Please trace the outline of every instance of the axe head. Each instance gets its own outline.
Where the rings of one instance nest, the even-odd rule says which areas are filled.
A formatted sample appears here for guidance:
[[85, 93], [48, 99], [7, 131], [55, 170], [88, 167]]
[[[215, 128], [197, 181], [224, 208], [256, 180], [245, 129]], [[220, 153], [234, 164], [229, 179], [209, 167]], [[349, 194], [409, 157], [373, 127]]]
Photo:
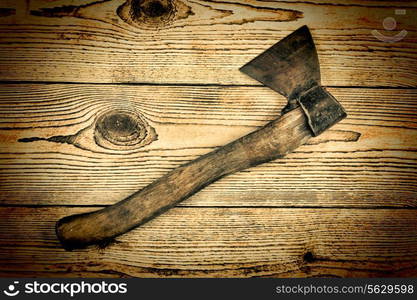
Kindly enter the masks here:
[[315, 136], [319, 134], [342, 119], [347, 116], [343, 108], [337, 100], [321, 86], [320, 75], [320, 68], [316, 49], [310, 32], [307, 26], [303, 26], [280, 41], [240, 68], [241, 71], [288, 98], [288, 105], [283, 109], [283, 113], [296, 107], [301, 106], [307, 117], [310, 128]]

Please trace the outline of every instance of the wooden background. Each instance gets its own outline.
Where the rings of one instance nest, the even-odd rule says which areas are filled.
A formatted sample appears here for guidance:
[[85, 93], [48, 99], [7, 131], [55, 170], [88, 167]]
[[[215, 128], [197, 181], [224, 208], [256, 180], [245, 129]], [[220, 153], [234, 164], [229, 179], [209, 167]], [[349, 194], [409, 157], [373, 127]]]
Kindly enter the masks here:
[[[297, 277], [417, 276], [417, 3], [413, 1], [349, 1], [159, 0], [44, 0], [32, 1], [0, 0], [0, 276], [189, 277], [247, 277], [252, 276]], [[304, 24], [310, 27], [318, 50], [323, 83], [347, 109], [349, 117], [287, 157], [232, 175], [213, 184], [163, 215], [124, 235], [104, 249], [94, 248], [69, 252], [62, 249], [55, 237], [54, 224], [61, 217], [75, 213], [91, 211], [118, 201], [163, 175], [170, 170], [253, 130], [276, 117], [285, 102], [284, 98], [239, 72], [238, 68], [279, 40]], [[100, 143], [95, 134], [98, 116], [128, 111], [139, 118], [144, 137], [131, 145]], [[371, 34], [374, 29], [390, 37], [404, 29], [407, 37], [395, 43], [381, 42]], [[398, 26], [391, 33], [383, 28], [383, 19], [394, 16]], [[404, 14], [394, 14], [400, 8]]]

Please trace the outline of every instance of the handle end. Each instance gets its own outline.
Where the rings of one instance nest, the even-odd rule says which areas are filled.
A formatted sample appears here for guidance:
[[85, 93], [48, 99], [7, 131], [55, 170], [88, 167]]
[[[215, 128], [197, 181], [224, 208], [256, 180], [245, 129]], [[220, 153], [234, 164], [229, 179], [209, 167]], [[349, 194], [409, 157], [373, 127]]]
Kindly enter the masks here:
[[83, 214], [78, 214], [64, 217], [56, 222], [55, 229], [56, 235], [59, 241], [65, 250], [70, 251], [77, 249], [82, 249], [86, 247], [95, 243], [95, 241], [90, 239], [86, 239], [83, 235], [82, 225], [84, 225], [78, 221], [90, 213], [85, 213]]

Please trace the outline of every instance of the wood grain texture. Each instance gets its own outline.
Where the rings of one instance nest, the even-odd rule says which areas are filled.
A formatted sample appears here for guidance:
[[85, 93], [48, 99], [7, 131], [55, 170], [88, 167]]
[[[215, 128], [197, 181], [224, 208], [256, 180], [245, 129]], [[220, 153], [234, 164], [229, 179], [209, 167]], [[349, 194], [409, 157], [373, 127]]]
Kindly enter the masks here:
[[[175, 277], [248, 277], [252, 276], [295, 277], [325, 276], [334, 277], [417, 276], [417, 154], [417, 23], [417, 3], [413, 1], [316, 0], [312, 1], [214, 0], [2, 0], [0, 4], [0, 276]], [[238, 71], [241, 66], [302, 25], [309, 25], [318, 51], [323, 82], [348, 111], [348, 118], [287, 157], [227, 177], [209, 186], [167, 213], [118, 238], [116, 242], [103, 249], [92, 248], [70, 252], [64, 251], [57, 241], [54, 229], [56, 220], [72, 214], [89, 212], [119, 201], [175, 168], [256, 129], [277, 117], [286, 100]], [[390, 37], [406, 29], [406, 38], [394, 43], [381, 42], [372, 35], [372, 29]], [[394, 31], [383, 30], [383, 20], [393, 16], [398, 23]], [[395, 9], [402, 9], [406, 15], [395, 15]]]
[[[268, 1], [238, 0], [217, 1], [201, 0], [101, 0], [17, 1], [5, 0], [0, 18], [0, 80], [15, 81], [105, 82], [110, 83], [123, 82], [225, 84], [259, 84], [238, 71], [239, 67], [299, 27], [306, 24], [311, 28], [319, 55], [324, 85], [347, 86], [394, 86], [417, 87], [417, 73], [415, 67], [417, 55], [417, 24], [417, 3], [410, 1]], [[372, 33], [374, 29], [387, 36], [392, 36], [403, 30], [407, 31], [405, 38], [395, 43], [380, 42]], [[397, 26], [394, 31], [384, 30], [382, 22], [388, 16], [395, 17]], [[407, 15], [395, 15], [395, 9], [404, 9]]]
[[76, 208], [48, 207], [44, 208], [2, 207], [0, 211], [0, 276], [50, 276], [125, 277], [130, 276], [153, 277], [247, 277], [255, 276], [298, 277], [326, 276], [331, 277], [392, 277], [417, 275], [417, 209], [327, 209], [243, 208], [176, 208], [140, 227], [118, 238], [117, 242], [103, 249], [92, 248], [69, 252], [63, 250], [56, 239], [54, 228], [55, 221], [66, 215], [89, 211], [95, 208]]
[[[147, 86], [113, 85], [80, 85], [58, 84], [40, 85], [13, 84], [0, 86], [0, 161], [1, 165], [0, 196], [2, 204], [40, 204], [94, 205], [115, 203], [162, 176], [172, 169], [252, 131], [276, 117], [284, 104], [285, 99], [267, 88], [243, 87]], [[416, 174], [417, 128], [416, 124], [417, 106], [417, 90], [396, 89], [330, 88], [329, 90], [346, 107], [349, 117], [286, 157], [227, 177], [211, 185], [184, 202], [188, 206], [406, 206], [417, 206]], [[105, 112], [120, 109], [129, 110], [141, 114], [157, 136], [155, 141], [135, 149], [107, 149], [97, 145], [94, 136], [95, 118]]]

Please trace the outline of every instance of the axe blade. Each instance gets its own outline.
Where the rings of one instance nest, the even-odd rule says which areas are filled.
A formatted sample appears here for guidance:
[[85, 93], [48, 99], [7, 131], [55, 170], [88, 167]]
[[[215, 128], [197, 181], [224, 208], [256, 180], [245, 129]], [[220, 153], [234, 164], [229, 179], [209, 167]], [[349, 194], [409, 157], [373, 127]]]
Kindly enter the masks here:
[[310, 88], [315, 85], [320, 85], [320, 68], [316, 49], [310, 32], [307, 26], [304, 25], [297, 30], [268, 49], [240, 68], [241, 71], [281, 94], [290, 99], [298, 97], [298, 94]]
[[337, 100], [321, 86], [320, 73], [320, 69], [317, 52], [310, 32], [307, 26], [303, 26], [280, 41], [239, 69], [239, 70], [288, 98], [288, 103], [282, 111], [282, 115], [299, 106], [302, 108], [307, 118], [308, 124], [314, 136], [318, 135], [342, 119], [346, 117], [346, 112]]

